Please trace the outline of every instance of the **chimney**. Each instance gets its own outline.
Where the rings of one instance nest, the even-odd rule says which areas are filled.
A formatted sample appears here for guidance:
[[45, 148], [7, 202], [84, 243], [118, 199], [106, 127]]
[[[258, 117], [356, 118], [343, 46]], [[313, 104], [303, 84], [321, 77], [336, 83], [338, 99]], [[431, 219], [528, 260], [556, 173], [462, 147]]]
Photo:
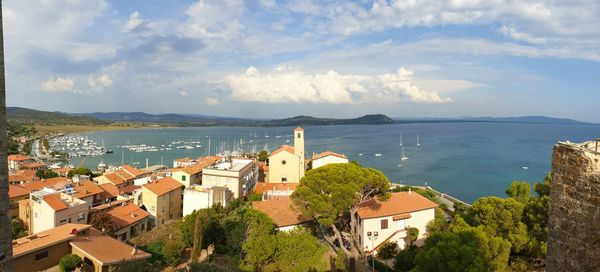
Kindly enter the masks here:
[[137, 254], [137, 245], [134, 244], [133, 248], [131, 252], [131, 255], [134, 256]]
[[409, 188], [408, 193], [410, 195], [412, 191], [410, 186]]
[[133, 218], [137, 217], [136, 216], [135, 212], [131, 212], [131, 217]]

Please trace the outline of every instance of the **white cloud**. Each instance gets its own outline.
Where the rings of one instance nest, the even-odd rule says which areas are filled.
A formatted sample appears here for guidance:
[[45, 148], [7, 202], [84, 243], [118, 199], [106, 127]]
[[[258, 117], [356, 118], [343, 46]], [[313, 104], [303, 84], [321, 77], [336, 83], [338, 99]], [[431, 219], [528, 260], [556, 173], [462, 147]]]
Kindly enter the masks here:
[[46, 92], [64, 92], [73, 91], [75, 86], [74, 82], [71, 80], [67, 78], [62, 78], [58, 78], [49, 80], [42, 83], [42, 90]]
[[205, 103], [208, 105], [220, 105], [221, 103], [219, 99], [212, 97], [208, 97], [205, 99]]
[[113, 83], [112, 79], [108, 76], [108, 75], [104, 74], [96, 77], [90, 77], [88, 80], [88, 85], [91, 89], [96, 90], [101, 90], [105, 88], [110, 87]]
[[542, 45], [546, 43], [548, 39], [544, 38], [536, 37], [528, 33], [522, 32], [516, 27], [515, 26], [511, 26], [503, 25], [499, 30], [502, 34], [514, 40], [519, 41], [523, 41], [532, 44], [538, 44]]
[[179, 91], [179, 96], [184, 97], [185, 97], [189, 96], [188, 92], [184, 90], [180, 90], [182, 91]]
[[123, 26], [122, 31], [124, 32], [128, 32], [133, 30], [138, 26], [144, 22], [144, 20], [140, 17], [140, 13], [138, 11], [134, 11], [136, 12], [131, 13], [125, 25]]
[[331, 70], [323, 74], [309, 74], [298, 71], [276, 71], [262, 75], [255, 67], [250, 67], [242, 75], [229, 75], [223, 80], [231, 91], [231, 98], [240, 101], [250, 101], [266, 103], [303, 103], [352, 104], [361, 103], [388, 104], [403, 101], [418, 103], [446, 103], [451, 102], [451, 98], [441, 98], [436, 91], [425, 91], [413, 84], [412, 72], [401, 67], [396, 73], [387, 73], [376, 75], [357, 75], [353, 74], [343, 75], [335, 71]]
[[268, 9], [274, 8], [276, 5], [277, 4], [275, 0], [259, 0], [259, 3], [261, 7]]

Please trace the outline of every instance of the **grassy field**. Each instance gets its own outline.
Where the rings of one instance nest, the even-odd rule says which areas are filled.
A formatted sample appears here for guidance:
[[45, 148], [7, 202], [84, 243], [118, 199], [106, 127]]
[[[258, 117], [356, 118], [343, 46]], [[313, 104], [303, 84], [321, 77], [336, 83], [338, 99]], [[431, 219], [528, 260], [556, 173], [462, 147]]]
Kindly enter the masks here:
[[38, 133], [44, 135], [42, 134], [64, 133], [68, 134], [69, 133], [73, 133], [91, 131], [102, 131], [123, 130], [141, 128], [149, 128], [146, 126], [139, 126], [131, 125], [133, 126], [111, 125], [36, 125], [35, 127]]

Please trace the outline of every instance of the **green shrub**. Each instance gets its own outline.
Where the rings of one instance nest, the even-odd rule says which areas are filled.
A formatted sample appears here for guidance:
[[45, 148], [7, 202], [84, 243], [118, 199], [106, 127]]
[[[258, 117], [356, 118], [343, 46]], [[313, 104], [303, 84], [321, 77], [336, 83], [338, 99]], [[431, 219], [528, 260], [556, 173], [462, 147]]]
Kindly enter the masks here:
[[62, 272], [70, 272], [75, 271], [76, 268], [80, 267], [82, 263], [82, 259], [78, 255], [72, 254], [68, 254], [64, 256], [60, 260], [59, 264], [60, 270]]
[[385, 260], [393, 258], [397, 253], [398, 248], [398, 244], [395, 242], [386, 242], [386, 243], [382, 245], [378, 251], [377, 257], [378, 257]]

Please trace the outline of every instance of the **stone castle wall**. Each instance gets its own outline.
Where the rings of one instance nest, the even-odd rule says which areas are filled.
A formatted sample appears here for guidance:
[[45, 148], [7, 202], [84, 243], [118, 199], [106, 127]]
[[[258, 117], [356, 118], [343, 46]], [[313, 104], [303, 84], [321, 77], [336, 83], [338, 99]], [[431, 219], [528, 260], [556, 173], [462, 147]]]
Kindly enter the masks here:
[[553, 179], [550, 185], [549, 227], [548, 248], [546, 259], [546, 268], [548, 272], [559, 271], [600, 271], [600, 153], [595, 153], [589, 142], [584, 144], [559, 143], [554, 147], [552, 159], [552, 167]]

